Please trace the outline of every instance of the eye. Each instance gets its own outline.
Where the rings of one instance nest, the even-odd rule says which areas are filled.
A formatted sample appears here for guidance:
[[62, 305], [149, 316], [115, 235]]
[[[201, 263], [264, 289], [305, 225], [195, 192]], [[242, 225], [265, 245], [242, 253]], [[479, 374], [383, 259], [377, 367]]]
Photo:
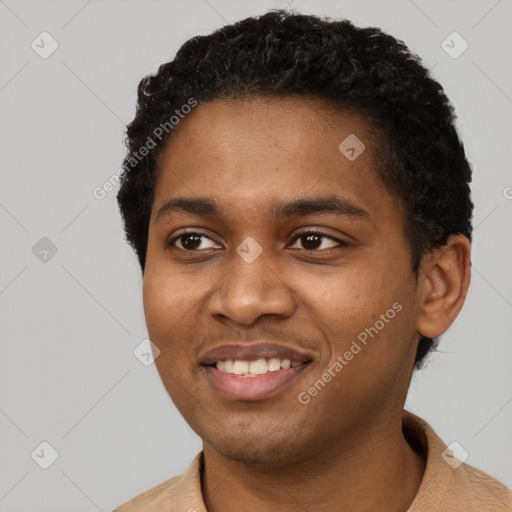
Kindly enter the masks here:
[[194, 251], [200, 249], [208, 249], [213, 247], [204, 246], [203, 241], [208, 240], [215, 245], [215, 242], [211, 239], [205, 235], [199, 232], [190, 231], [183, 233], [176, 237], [167, 244], [167, 246], [175, 246], [182, 250], [190, 251]]
[[[337, 246], [345, 246], [349, 244], [332, 236], [322, 232], [318, 231], [311, 231], [309, 232], [305, 232], [298, 234], [295, 239], [296, 243], [300, 241], [301, 244], [303, 244], [303, 249], [312, 251], [316, 251], [319, 249], [326, 249], [328, 250], [336, 247]], [[329, 241], [333, 243], [329, 247]]]
[[[324, 250], [327, 252], [337, 246], [347, 246], [348, 243], [320, 231], [308, 231], [299, 234], [294, 238], [295, 243], [300, 242], [305, 250], [318, 252], [318, 250]], [[168, 242], [167, 247], [174, 246], [181, 250], [192, 252], [203, 249], [209, 249], [216, 248], [216, 243], [210, 238], [201, 232], [192, 231], [182, 233]], [[207, 245], [206, 241], [210, 241], [210, 246]]]

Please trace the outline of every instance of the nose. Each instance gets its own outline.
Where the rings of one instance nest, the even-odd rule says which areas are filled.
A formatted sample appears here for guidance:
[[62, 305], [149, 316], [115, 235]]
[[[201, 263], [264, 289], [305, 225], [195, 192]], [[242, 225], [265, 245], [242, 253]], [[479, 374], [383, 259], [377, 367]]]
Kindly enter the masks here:
[[211, 297], [208, 309], [211, 316], [219, 315], [226, 317], [239, 324], [250, 325], [263, 315], [277, 315], [287, 318], [291, 316], [295, 309], [295, 303], [291, 291], [285, 282], [283, 274], [279, 275], [279, 269], [270, 261], [271, 255], [264, 250], [254, 261], [247, 261], [237, 253], [233, 253], [232, 259], [229, 263], [229, 269], [220, 281]]

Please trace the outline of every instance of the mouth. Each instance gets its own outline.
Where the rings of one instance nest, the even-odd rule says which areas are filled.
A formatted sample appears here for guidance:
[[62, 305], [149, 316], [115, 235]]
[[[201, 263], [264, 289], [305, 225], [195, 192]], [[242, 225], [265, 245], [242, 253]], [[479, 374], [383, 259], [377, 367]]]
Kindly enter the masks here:
[[201, 364], [208, 378], [209, 383], [225, 398], [232, 400], [255, 401], [264, 399], [283, 391], [289, 385], [312, 363], [313, 359], [310, 354], [305, 354], [293, 349], [271, 344], [260, 344], [243, 345], [237, 344], [222, 346], [208, 352], [201, 360]]
[[223, 361], [221, 360], [210, 366], [214, 366], [219, 372], [223, 373], [252, 378], [272, 372], [278, 371], [284, 369], [295, 368], [307, 363], [307, 361], [291, 361], [290, 359], [270, 358], [269, 359], [261, 358], [253, 361], [243, 360], [234, 360], [230, 359]]

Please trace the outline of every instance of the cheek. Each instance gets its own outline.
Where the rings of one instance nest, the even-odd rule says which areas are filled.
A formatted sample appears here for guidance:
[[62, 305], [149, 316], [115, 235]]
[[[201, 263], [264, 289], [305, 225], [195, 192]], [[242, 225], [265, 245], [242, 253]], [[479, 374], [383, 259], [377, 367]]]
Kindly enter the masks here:
[[187, 324], [192, 323], [191, 316], [194, 306], [195, 298], [189, 293], [184, 293], [183, 283], [173, 277], [172, 273], [161, 267], [149, 263], [145, 273], [143, 285], [143, 302], [145, 319], [149, 337], [161, 350], [160, 360], [166, 360], [170, 364], [177, 360], [177, 352], [182, 346], [181, 340], [187, 330]]
[[374, 263], [370, 265], [361, 260], [361, 262], [352, 262], [344, 268], [338, 268], [333, 272], [323, 275], [316, 275], [314, 279], [309, 278], [296, 280], [300, 287], [296, 289], [301, 301], [309, 308], [314, 310], [314, 316], [327, 324], [332, 324], [333, 329], [353, 330], [361, 327], [364, 322], [373, 318], [386, 311], [397, 300], [398, 276], [390, 277], [390, 273], [383, 263]]
[[159, 273], [151, 270], [146, 270], [143, 286], [143, 299], [144, 311], [146, 323], [150, 337], [155, 337], [154, 342], [157, 342], [157, 337], [161, 337], [164, 331], [172, 328], [176, 313], [176, 303], [173, 297], [172, 289], [174, 288], [173, 283], [164, 278], [159, 278]]
[[409, 343], [414, 323], [410, 320], [414, 313], [414, 281], [408, 260], [404, 257], [388, 257], [372, 258], [370, 264], [363, 259], [328, 275], [316, 276], [314, 282], [308, 278], [304, 281], [297, 292], [300, 296], [302, 302], [314, 317], [316, 326], [329, 341], [332, 350], [331, 358], [343, 354], [358, 337], [364, 341], [375, 339], [383, 340], [374, 353], [385, 352], [389, 354], [389, 344], [397, 340], [405, 340]]
[[197, 327], [195, 321], [197, 312], [196, 299], [183, 292], [182, 283], [172, 277], [172, 273], [160, 270], [150, 264], [145, 273], [143, 287], [143, 295], [144, 311], [149, 339], [159, 347], [160, 353], [155, 363], [161, 379], [169, 395], [180, 411], [185, 415], [189, 404], [193, 403], [194, 376], [197, 369], [192, 344], [194, 331]]
[[153, 343], [157, 345], [161, 353], [156, 363], [172, 373], [179, 372], [184, 379], [192, 372], [197, 371], [196, 359], [199, 342], [198, 337], [201, 332], [199, 320], [203, 319], [207, 297], [210, 290], [211, 283], [204, 272], [187, 273], [174, 268], [166, 261], [160, 262], [154, 259], [148, 263], [143, 282], [143, 300], [145, 319], [149, 337]]

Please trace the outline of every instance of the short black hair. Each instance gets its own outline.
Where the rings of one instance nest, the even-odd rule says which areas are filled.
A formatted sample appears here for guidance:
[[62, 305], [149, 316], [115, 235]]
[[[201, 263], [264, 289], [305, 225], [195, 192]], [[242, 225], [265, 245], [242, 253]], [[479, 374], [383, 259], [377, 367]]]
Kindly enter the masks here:
[[[338, 20], [280, 10], [275, 10], [222, 27], [209, 35], [194, 37], [183, 44], [172, 61], [162, 64], [156, 73], [143, 78], [138, 87], [138, 100], [135, 119], [128, 125], [126, 143], [128, 152], [124, 160], [118, 202], [123, 217], [126, 238], [136, 252], [144, 273], [149, 225], [160, 154], [175, 125], [198, 103], [221, 99], [265, 97], [270, 98], [299, 97], [327, 102], [335, 108], [349, 110], [364, 116], [379, 136], [379, 143], [373, 149], [379, 156], [378, 173], [388, 190], [402, 201], [405, 211], [404, 230], [410, 245], [413, 271], [417, 273], [421, 257], [430, 250], [444, 245], [450, 235], [459, 233], [471, 240], [473, 206], [470, 195], [471, 168], [456, 130], [454, 109], [442, 87], [403, 42], [374, 27], [360, 29], [347, 20]], [[438, 340], [420, 336], [415, 365], [419, 369], [426, 355], [437, 346]]]

